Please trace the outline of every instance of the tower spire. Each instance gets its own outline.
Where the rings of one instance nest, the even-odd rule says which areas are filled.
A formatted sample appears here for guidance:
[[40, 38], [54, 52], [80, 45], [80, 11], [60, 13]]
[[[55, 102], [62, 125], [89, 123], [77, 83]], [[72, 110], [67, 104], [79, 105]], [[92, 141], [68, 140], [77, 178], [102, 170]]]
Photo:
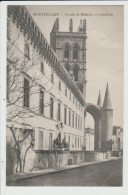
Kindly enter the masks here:
[[83, 32], [86, 32], [86, 20], [84, 18], [83, 23]]
[[69, 31], [72, 32], [73, 30], [73, 21], [74, 20], [70, 19], [69, 24]]
[[59, 18], [56, 18], [56, 19], [53, 26], [52, 31], [53, 32], [58, 32], [59, 30]]
[[109, 88], [108, 81], [107, 83], [105, 95], [103, 106], [103, 109], [112, 109], [111, 101], [110, 97]]
[[99, 89], [99, 94], [97, 104], [98, 105], [101, 107], [102, 106], [101, 99], [101, 91]]
[[82, 32], [83, 28], [82, 24], [82, 20], [80, 20], [80, 24], [78, 30], [78, 32]]

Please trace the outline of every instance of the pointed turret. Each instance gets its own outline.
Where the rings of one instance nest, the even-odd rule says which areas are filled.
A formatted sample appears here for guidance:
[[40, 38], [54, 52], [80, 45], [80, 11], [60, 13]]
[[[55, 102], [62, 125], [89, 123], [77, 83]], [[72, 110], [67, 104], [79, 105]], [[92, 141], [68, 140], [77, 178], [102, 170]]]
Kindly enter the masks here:
[[86, 32], [86, 20], [84, 18], [83, 23], [83, 32]]
[[58, 32], [59, 30], [59, 18], [56, 18], [56, 19], [53, 26], [52, 31], [53, 32]]
[[102, 123], [101, 127], [102, 125], [101, 138], [101, 146], [102, 150], [111, 151], [112, 149], [112, 139], [113, 123], [113, 110], [112, 108], [110, 96], [108, 82], [107, 85], [105, 95], [104, 101], [102, 109]]
[[101, 93], [99, 89], [99, 94], [98, 98], [97, 105], [101, 107], [102, 106], [101, 99]]
[[69, 31], [72, 32], [73, 30], [73, 23], [72, 19], [70, 19], [69, 24]]
[[78, 32], [82, 32], [83, 30], [82, 20], [80, 20], [80, 24], [78, 28]]
[[103, 109], [112, 109], [111, 101], [110, 96], [108, 82], [107, 85], [105, 95], [103, 106]]

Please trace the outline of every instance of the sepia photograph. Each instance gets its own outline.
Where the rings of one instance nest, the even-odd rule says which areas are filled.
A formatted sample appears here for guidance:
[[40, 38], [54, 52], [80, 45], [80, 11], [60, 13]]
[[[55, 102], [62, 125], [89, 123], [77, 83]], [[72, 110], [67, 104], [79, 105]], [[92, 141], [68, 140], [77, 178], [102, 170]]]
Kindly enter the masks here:
[[123, 186], [123, 138], [124, 126], [123, 122], [124, 76], [124, 5], [25, 5], [7, 5], [7, 33], [6, 94], [6, 186], [38, 186], [42, 187], [47, 186], [84, 187], [88, 186], [109, 187], [119, 187]]

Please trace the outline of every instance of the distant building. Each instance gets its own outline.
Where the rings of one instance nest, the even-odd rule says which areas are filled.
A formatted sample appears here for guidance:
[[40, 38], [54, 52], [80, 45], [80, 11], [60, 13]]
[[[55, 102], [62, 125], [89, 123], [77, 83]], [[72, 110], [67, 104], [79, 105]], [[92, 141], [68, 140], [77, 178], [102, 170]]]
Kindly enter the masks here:
[[118, 151], [123, 150], [123, 129], [119, 126], [113, 126], [113, 130], [112, 145], [112, 151]]
[[94, 151], [94, 129], [89, 128], [85, 128], [85, 133], [86, 147], [86, 151]]

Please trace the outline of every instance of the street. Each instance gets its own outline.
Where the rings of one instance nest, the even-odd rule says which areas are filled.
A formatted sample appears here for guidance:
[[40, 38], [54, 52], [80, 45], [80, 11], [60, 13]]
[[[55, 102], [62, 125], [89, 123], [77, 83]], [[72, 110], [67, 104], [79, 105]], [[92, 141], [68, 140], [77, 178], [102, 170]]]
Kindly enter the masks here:
[[21, 186], [122, 186], [122, 159], [120, 159], [118, 160], [105, 162], [93, 165], [82, 167], [77, 168], [70, 170], [54, 173], [40, 176], [29, 179], [19, 180], [14, 184], [12, 185]]

